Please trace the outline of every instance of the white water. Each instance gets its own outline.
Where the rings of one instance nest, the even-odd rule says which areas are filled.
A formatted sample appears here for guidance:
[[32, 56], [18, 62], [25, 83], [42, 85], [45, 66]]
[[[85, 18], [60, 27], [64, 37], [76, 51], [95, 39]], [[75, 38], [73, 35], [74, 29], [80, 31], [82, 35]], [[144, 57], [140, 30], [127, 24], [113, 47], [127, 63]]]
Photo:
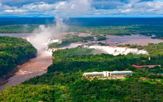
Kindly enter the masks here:
[[136, 48], [131, 48], [123, 47], [109, 46], [103, 46], [95, 45], [93, 46], [88, 46], [88, 48], [95, 49], [98, 51], [108, 54], [115, 55], [113, 56], [122, 55], [126, 55], [131, 53], [132, 54], [148, 54], [148, 52], [144, 50], [139, 50]]

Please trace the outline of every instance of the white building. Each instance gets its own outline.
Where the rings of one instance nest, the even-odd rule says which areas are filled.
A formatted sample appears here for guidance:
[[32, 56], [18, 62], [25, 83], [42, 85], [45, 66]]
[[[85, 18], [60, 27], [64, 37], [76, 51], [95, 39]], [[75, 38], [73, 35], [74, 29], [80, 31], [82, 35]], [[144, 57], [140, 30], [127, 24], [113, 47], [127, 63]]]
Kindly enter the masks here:
[[130, 76], [134, 73], [131, 71], [104, 71], [102, 72], [88, 72], [83, 74], [84, 77], [89, 78], [102, 78], [115, 79], [121, 79], [127, 77], [125, 76]]

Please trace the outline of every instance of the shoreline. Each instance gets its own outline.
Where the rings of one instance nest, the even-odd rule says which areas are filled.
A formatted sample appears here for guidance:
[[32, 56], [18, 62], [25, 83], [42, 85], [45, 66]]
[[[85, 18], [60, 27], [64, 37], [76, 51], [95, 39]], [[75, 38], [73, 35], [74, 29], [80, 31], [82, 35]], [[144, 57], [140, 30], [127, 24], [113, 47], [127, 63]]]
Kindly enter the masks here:
[[[18, 84], [20, 84], [29, 79], [43, 74], [47, 72], [48, 67], [52, 64], [52, 55], [47, 55], [47, 51], [44, 51], [42, 52], [33, 58], [32, 58], [28, 60], [24, 63], [20, 65], [17, 66], [12, 72], [8, 74], [6, 78], [2, 79], [0, 79], [0, 91], [4, 89], [7, 86], [14, 86]], [[145, 41], [145, 42], [150, 43], [148, 42], [147, 41], [150, 39], [155, 43], [154, 41], [160, 39], [152, 39], [151, 37], [139, 34], [133, 35], [135, 34], [130, 34], [132, 35], [107, 35], [107, 39], [105, 43], [110, 45], [114, 45], [118, 46], [119, 44], [123, 45], [128, 43], [130, 44], [132, 44], [134, 40], [135, 41], [141, 45], [141, 41]], [[6, 36], [10, 36], [21, 37], [27, 38], [25, 37], [29, 35], [28, 34], [7, 34]], [[5, 36], [5, 34], [1, 34], [0, 32], [0, 36], [4, 35]], [[142, 36], [144, 39], [142, 40]], [[119, 41], [118, 43], [115, 41]], [[147, 39], [147, 40], [143, 40], [145, 39]], [[163, 43], [163, 40], [161, 40], [162, 41]], [[25, 36], [23, 35], [27, 35]], [[127, 43], [125, 43], [126, 41]]]
[[0, 91], [1, 91], [7, 87], [12, 86], [13, 86], [23, 83], [25, 81], [37, 76], [39, 76], [47, 72], [48, 67], [52, 64], [52, 56], [46, 54], [46, 52], [41, 52], [43, 53], [39, 54], [35, 57], [20, 65], [18, 65], [16, 69], [11, 73], [10, 72], [10, 76], [7, 77], [9, 78], [7, 78], [1, 83], [4, 83], [0, 85]]
[[163, 39], [159, 39], [155, 38], [156, 39], [151, 38], [151, 36], [149, 36], [138, 34], [134, 34], [136, 35], [125, 35], [121, 36], [113, 35], [107, 35], [107, 37], [106, 44], [113, 45], [118, 45], [116, 46], [121, 45], [127, 45], [125, 44], [136, 45], [145, 46], [151, 43], [155, 44], [160, 43], [162, 43], [163, 41]]
[[1, 87], [2, 87], [8, 82], [9, 78], [13, 77], [16, 73], [17, 72], [21, 69], [18, 67], [24, 64], [37, 57], [37, 56], [34, 57], [28, 60], [23, 63], [18, 65], [9, 73], [2, 78], [0, 78], [0, 91], [4, 89], [1, 89]]

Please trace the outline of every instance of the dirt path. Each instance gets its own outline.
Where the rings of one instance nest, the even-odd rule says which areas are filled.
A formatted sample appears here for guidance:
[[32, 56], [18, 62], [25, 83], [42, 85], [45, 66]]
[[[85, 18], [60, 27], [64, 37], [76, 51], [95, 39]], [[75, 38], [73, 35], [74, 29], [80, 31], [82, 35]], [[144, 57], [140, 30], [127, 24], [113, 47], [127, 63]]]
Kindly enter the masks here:
[[43, 74], [47, 72], [47, 70], [48, 66], [52, 64], [52, 59], [51, 55], [46, 52], [44, 52], [40, 53], [36, 58], [34, 58], [27, 62], [22, 65], [18, 66], [18, 70], [19, 69], [15, 74], [15, 75], [9, 78], [7, 83], [5, 85], [1, 86], [0, 85], [0, 89], [4, 89], [6, 87], [10, 86], [14, 86], [23, 82], [29, 79]]

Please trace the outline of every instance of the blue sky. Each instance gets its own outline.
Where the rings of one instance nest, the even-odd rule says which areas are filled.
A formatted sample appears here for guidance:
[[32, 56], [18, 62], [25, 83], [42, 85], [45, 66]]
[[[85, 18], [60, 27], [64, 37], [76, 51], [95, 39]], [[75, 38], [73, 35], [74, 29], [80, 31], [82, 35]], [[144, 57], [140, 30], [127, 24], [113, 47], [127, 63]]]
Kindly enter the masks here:
[[163, 0], [0, 0], [0, 16], [96, 16], [143, 16], [163, 16]]

